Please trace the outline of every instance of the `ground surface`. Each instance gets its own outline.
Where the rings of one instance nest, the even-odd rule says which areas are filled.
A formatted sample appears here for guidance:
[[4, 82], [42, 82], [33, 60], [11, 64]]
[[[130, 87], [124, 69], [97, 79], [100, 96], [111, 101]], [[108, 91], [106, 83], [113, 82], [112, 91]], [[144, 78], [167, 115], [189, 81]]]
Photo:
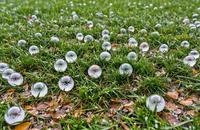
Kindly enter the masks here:
[[[92, 129], [96, 130], [101, 129], [177, 129], [199, 129], [199, 90], [200, 84], [199, 68], [200, 62], [198, 61], [193, 69], [183, 64], [182, 59], [193, 49], [200, 50], [200, 35], [199, 30], [191, 31], [188, 25], [184, 25], [182, 21], [186, 16], [191, 20], [194, 13], [200, 14], [200, 12], [196, 9], [200, 7], [200, 1], [196, 0], [159, 0], [155, 1], [143, 0], [112, 0], [108, 1], [100, 0], [94, 2], [87, 0], [74, 0], [74, 3], [64, 0], [29, 0], [25, 1], [17, 0], [10, 0], [7, 2], [0, 2], [0, 61], [8, 63], [12, 68], [19, 72], [24, 76], [25, 80], [23, 85], [15, 87], [11, 87], [4, 78], [0, 78], [0, 129], [4, 129], [15, 128], [6, 124], [4, 120], [4, 114], [10, 106], [19, 105], [26, 110], [27, 115], [24, 122], [31, 122], [30, 128], [47, 129], [47, 128], [68, 129]], [[110, 42], [117, 48], [117, 51], [111, 51], [112, 59], [108, 62], [102, 62], [99, 58], [99, 54], [103, 51], [101, 47], [102, 41], [100, 41], [102, 28], [99, 24], [103, 25], [112, 33]], [[65, 53], [70, 50], [74, 50], [78, 56], [78, 61], [73, 64], [68, 64], [67, 72], [59, 73], [54, 70], [53, 65], [57, 58], [64, 58]], [[165, 109], [161, 112], [157, 113], [149, 111], [145, 104], [146, 98], [152, 94], [158, 94], [163, 96], [167, 103]], [[48, 95], [43, 98], [34, 98], [30, 93], [30, 86], [34, 83], [40, 81], [45, 82], [49, 89]], [[69, 75], [75, 79], [75, 86], [73, 90], [69, 92], [62, 92], [57, 85], [59, 78], [65, 75]], [[131, 48], [126, 46], [129, 37], [134, 37], [140, 43], [145, 41], [149, 43], [150, 49], [148, 53], [144, 56], [140, 55], [139, 48]], [[102, 67], [103, 71], [102, 76], [98, 79], [91, 79], [87, 73], [87, 68], [93, 64], [97, 64]], [[119, 75], [118, 70], [119, 66], [126, 62], [130, 63], [133, 67], [133, 74], [129, 77], [123, 77]], [[99, 41], [77, 44], [76, 35], [79, 31], [85, 35], [89, 34]], [[118, 35], [121, 28], [127, 28], [130, 26], [135, 26], [135, 32], [126, 34], [122, 36]], [[167, 43], [170, 49], [164, 56], [157, 51], [161, 43]], [[33, 56], [29, 54], [28, 49], [30, 45], [36, 45], [40, 47], [40, 53]], [[129, 51], [134, 51], [138, 53], [139, 57], [137, 61], [128, 61], [126, 57]], [[42, 24], [34, 23], [30, 25], [28, 21], [32, 15], [36, 15]], [[57, 36], [60, 40], [60, 44], [52, 44], [50, 41], [51, 36]], [[27, 40], [27, 45], [24, 47], [18, 47], [17, 42], [21, 39]], [[184, 40], [190, 41], [190, 48], [184, 48], [179, 45]], [[73, 21], [71, 15], [74, 10], [81, 18], [77, 21]], [[86, 20], [90, 20], [94, 22], [94, 27], [90, 29], [86, 27]], [[161, 35], [157, 37], [149, 35], [153, 31], [158, 31]], [[38, 32], [42, 33], [43, 38], [35, 38], [34, 34]], [[96, 12], [104, 12], [103, 18], [96, 17]], [[144, 28], [149, 32], [144, 35], [138, 32]], [[115, 16], [109, 17], [109, 11], [113, 11]], [[163, 26], [158, 29], [154, 26], [159, 23]], [[200, 15], [196, 18], [200, 21]]]

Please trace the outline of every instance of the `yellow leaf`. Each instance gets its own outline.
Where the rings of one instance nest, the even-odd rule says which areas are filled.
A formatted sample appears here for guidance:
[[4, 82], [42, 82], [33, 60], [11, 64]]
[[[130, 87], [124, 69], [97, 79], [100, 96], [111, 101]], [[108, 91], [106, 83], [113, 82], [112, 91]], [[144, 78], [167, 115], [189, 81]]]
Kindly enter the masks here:
[[30, 122], [25, 122], [23, 123], [18, 125], [13, 129], [16, 130], [28, 130], [28, 129], [31, 124]]

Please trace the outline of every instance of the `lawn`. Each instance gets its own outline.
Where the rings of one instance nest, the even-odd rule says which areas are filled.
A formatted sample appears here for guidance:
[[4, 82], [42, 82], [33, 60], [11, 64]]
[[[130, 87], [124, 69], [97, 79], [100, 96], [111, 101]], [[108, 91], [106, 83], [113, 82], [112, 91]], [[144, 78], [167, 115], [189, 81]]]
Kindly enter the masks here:
[[[103, 0], [74, 0], [70, 1], [66, 0], [0, 0], [0, 129], [5, 130], [15, 129], [16, 130], [44, 130], [48, 129], [57, 130], [123, 130], [150, 130], [159, 129], [196, 130], [200, 129], [200, 64], [199, 60], [200, 42], [200, 0], [111, 0], [107, 1]], [[14, 106], [20, 108], [25, 111], [24, 119], [14, 125], [10, 124], [6, 121], [5, 116], [9, 116], [8, 109]], [[158, 99], [163, 99], [165, 104], [161, 110], [156, 106], [162, 103], [157, 104], [153, 110], [147, 105], [147, 101], [151, 95], [160, 95]], [[7, 78], [3, 77], [4, 71], [2, 67], [4, 62], [13, 71]], [[38, 88], [34, 97], [33, 88], [36, 86], [42, 86], [43, 91]], [[11, 80], [12, 75], [19, 83]], [[20, 83], [19, 77], [23, 78], [23, 82]], [[13, 75], [14, 72], [20, 75]], [[35, 84], [39, 82], [43, 84]]]

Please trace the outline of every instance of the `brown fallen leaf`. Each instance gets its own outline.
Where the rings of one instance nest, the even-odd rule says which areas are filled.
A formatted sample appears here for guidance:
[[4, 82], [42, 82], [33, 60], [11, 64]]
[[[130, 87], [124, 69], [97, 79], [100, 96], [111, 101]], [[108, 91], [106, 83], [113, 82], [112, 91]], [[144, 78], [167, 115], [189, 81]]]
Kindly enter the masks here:
[[75, 110], [73, 115], [75, 116], [73, 117], [77, 117], [76, 118], [81, 116], [83, 113], [82, 107], [78, 108], [77, 110]]
[[191, 98], [186, 98], [188, 99], [184, 99], [179, 102], [181, 104], [185, 106], [189, 106], [193, 104], [193, 99]]
[[177, 98], [178, 100], [179, 94], [177, 91], [173, 91], [171, 92], [167, 92], [166, 95], [171, 98], [176, 100]]
[[167, 110], [172, 111], [176, 111], [174, 110], [178, 109], [178, 106], [175, 104], [171, 102], [166, 102], [166, 106], [165, 106]]
[[180, 122], [177, 117], [176, 117], [170, 113], [164, 113], [163, 117], [164, 115], [164, 119], [166, 119], [171, 125], [175, 125], [179, 123], [180, 123]]
[[198, 75], [198, 70], [197, 70], [194, 68], [192, 68], [192, 74], [194, 77], [197, 73]]
[[123, 130], [130, 130], [128, 126], [123, 122], [120, 122], [121, 127], [122, 125]]
[[30, 128], [31, 123], [29, 122], [25, 122], [23, 123], [18, 125], [13, 129], [16, 130], [28, 130], [29, 126]]
[[91, 123], [94, 116], [92, 113], [93, 112], [87, 112], [86, 115], [87, 115], [86, 120], [87, 123]]
[[192, 117], [194, 117], [198, 116], [197, 112], [194, 110], [190, 110], [186, 112], [186, 115], [188, 115]]
[[47, 109], [49, 106], [47, 102], [42, 103], [44, 102], [42, 102], [38, 104], [36, 108], [36, 109], [40, 111], [47, 110]]

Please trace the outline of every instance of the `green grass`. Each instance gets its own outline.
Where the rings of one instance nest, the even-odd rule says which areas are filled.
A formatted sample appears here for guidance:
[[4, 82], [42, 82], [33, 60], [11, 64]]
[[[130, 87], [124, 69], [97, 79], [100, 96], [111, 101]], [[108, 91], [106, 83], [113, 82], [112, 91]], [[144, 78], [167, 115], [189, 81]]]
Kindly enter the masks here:
[[[6, 101], [0, 100], [0, 129], [7, 129], [8, 125], [4, 121], [3, 116], [8, 107], [17, 104], [23, 105], [28, 104], [36, 104], [43, 101], [48, 101], [52, 99], [52, 95], [59, 95], [61, 92], [57, 84], [60, 77], [66, 75], [70, 75], [75, 80], [75, 88], [66, 94], [66, 99], [75, 105], [74, 110], [81, 106], [84, 111], [93, 111], [94, 117], [91, 123], [87, 123], [83, 118], [75, 118], [72, 113], [68, 113], [66, 117], [57, 122], [65, 129], [89, 129], [93, 130], [102, 129], [122, 129], [119, 120], [107, 117], [107, 113], [110, 108], [111, 99], [117, 98], [130, 100], [134, 102], [134, 110], [131, 114], [120, 112], [116, 114], [130, 129], [155, 129], [155, 120], [157, 120], [159, 129], [170, 127], [170, 124], [165, 120], [161, 118], [159, 114], [150, 111], [146, 108], [145, 103], [146, 97], [152, 94], [160, 94], [166, 99], [165, 93], [171, 89], [173, 83], [179, 79], [186, 93], [199, 93], [199, 81], [195, 81], [190, 79], [199, 79], [200, 76], [193, 77], [192, 73], [192, 69], [182, 63], [182, 59], [194, 48], [200, 51], [199, 30], [193, 32], [186, 26], [182, 24], [182, 20], [187, 16], [191, 19], [193, 13], [199, 13], [197, 10], [200, 4], [200, 0], [195, 0], [191, 1], [187, 0], [158, 0], [154, 1], [144, 0], [122, 0], [113, 0], [107, 1], [101, 0], [97, 0], [94, 6], [90, 0], [73, 0], [74, 6], [70, 7], [70, 1], [60, 0], [29, 0], [25, 1], [19, 0], [9, 0], [5, 2], [0, 2], [0, 62], [5, 62], [9, 64], [11, 68], [19, 72], [24, 76], [25, 80], [24, 84], [31, 85], [36, 82], [41, 81], [46, 83], [49, 89], [48, 95], [44, 98], [36, 99], [33, 97], [26, 98], [18, 96], [26, 90], [21, 86], [15, 87], [11, 87], [5, 80], [0, 77], [0, 96], [4, 94], [11, 88], [15, 88], [15, 99], [11, 101]], [[96, 39], [100, 39], [102, 29], [97, 23], [104, 25], [111, 33], [111, 43], [119, 44], [120, 47], [118, 51], [111, 51], [112, 59], [108, 62], [100, 61], [99, 54], [103, 51], [101, 47], [102, 41], [95, 41], [91, 43], [78, 43], [75, 36], [79, 31], [85, 35], [90, 34]], [[64, 58], [65, 53], [70, 50], [76, 51], [78, 58], [77, 63], [69, 64], [67, 71], [63, 73], [59, 73], [54, 70], [53, 65], [56, 59], [60, 58]], [[129, 37], [133, 37], [137, 40], [139, 44], [144, 41], [148, 42], [150, 46], [150, 51], [145, 56], [141, 56], [139, 48], [129, 48], [125, 47]], [[87, 74], [87, 69], [93, 64], [97, 64], [102, 67], [103, 73], [99, 79], [91, 79]], [[130, 63], [133, 68], [133, 74], [129, 77], [122, 77], [118, 72], [119, 66], [123, 63]], [[38, 18], [44, 25], [42, 27], [36, 23], [29, 25], [25, 17], [29, 17], [35, 13], [35, 9], [39, 11]], [[198, 130], [200, 119], [194, 117], [194, 121], [178, 126], [174, 129], [183, 129], [188, 126], [193, 126]], [[121, 37], [117, 36], [121, 28], [127, 28], [132, 25], [136, 28], [134, 33], [128, 33]], [[36, 45], [40, 47], [40, 53], [36, 55], [32, 56], [27, 52], [30, 45]], [[157, 51], [162, 42], [169, 45], [169, 52], [162, 55]], [[130, 51], [135, 51], [139, 56], [138, 61], [128, 61], [126, 57]], [[180, 42], [187, 39], [190, 43], [190, 49], [185, 49], [180, 46]], [[54, 35], [58, 36], [60, 40], [60, 44], [51, 44], [50, 37]], [[81, 18], [76, 21], [71, 20], [71, 11], [75, 11]], [[17, 41], [21, 39], [26, 40], [28, 44], [24, 47], [17, 46]], [[92, 20], [95, 26], [89, 30], [85, 25], [87, 20]], [[163, 76], [156, 76], [156, 72], [163, 68], [167, 73]], [[161, 37], [151, 37], [150, 32], [159, 31]], [[95, 15], [98, 11], [103, 12], [106, 16], [99, 18]], [[143, 36], [139, 31], [144, 28], [149, 32]], [[42, 38], [35, 38], [34, 34], [38, 32], [42, 33]], [[109, 10], [115, 13], [114, 17], [109, 18]], [[157, 30], [155, 27], [158, 22], [163, 26]], [[146, 9], [143, 8], [151, 3], [154, 6]], [[195, 67], [199, 72], [199, 59]], [[108, 123], [102, 124], [103, 118], [107, 119]], [[181, 122], [187, 121], [187, 117], [182, 117]], [[44, 121], [48, 122], [49, 120], [38, 119], [36, 122]], [[85, 3], [87, 6], [80, 6], [79, 3]], [[170, 21], [175, 22], [170, 25], [166, 23]], [[154, 53], [155, 57], [151, 56], [150, 52]], [[159, 9], [160, 5], [165, 8]], [[158, 7], [157, 11], [152, 8]], [[61, 15], [64, 19], [59, 19]], [[112, 2], [112, 6], [108, 5]], [[170, 83], [167, 79], [171, 79]], [[29, 118], [24, 119], [29, 121]], [[144, 119], [148, 117], [147, 121]]]

